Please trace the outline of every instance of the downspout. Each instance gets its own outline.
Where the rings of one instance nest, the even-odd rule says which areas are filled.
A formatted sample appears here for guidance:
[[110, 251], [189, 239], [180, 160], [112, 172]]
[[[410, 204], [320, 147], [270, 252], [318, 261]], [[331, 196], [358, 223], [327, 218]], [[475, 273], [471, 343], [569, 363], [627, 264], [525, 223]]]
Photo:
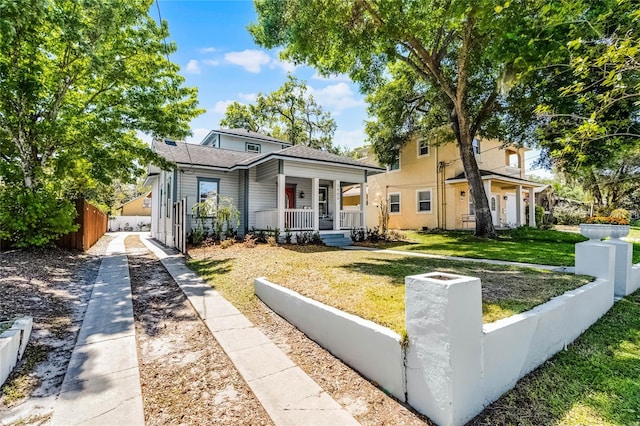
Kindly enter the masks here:
[[243, 216], [245, 235], [248, 233], [249, 228], [248, 224], [249, 216], [249, 168], [244, 171], [244, 209]]
[[[439, 184], [439, 175], [436, 171], [436, 190], [437, 188], [436, 195], [437, 214], [436, 221], [437, 221], [436, 226], [439, 230], [441, 227], [441, 209], [442, 211], [441, 204], [440, 205], [442, 196], [439, 189], [438, 190]], [[439, 158], [439, 148], [436, 144], [435, 149], [435, 164], [439, 164], [438, 158]]]

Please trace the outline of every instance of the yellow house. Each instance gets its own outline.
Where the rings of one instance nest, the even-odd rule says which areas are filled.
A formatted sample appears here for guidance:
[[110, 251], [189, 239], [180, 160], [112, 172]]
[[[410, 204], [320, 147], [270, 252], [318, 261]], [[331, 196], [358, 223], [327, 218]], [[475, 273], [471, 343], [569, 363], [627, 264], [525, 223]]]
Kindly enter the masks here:
[[117, 210], [119, 216], [151, 216], [151, 192], [141, 195], [129, 201], [124, 204], [119, 208]]
[[[427, 139], [414, 138], [403, 147], [397, 161], [387, 167], [387, 172], [369, 177], [368, 183], [368, 199], [367, 226], [378, 226], [378, 208], [386, 202], [389, 210], [389, 229], [475, 229], [474, 207], [456, 143], [432, 146]], [[505, 147], [498, 140], [474, 140], [474, 149], [492, 214], [494, 227], [511, 227], [525, 224], [525, 200], [534, 199], [534, 189], [542, 184], [526, 180], [524, 161], [525, 148]], [[530, 215], [529, 226], [535, 226], [535, 215]], [[345, 197], [345, 204], [350, 201]]]

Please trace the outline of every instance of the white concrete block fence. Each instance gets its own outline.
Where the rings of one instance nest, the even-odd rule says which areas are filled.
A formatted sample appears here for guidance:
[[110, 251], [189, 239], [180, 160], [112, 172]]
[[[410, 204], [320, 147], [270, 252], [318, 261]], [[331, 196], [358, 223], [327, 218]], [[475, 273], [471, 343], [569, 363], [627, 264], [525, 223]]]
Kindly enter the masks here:
[[32, 317], [23, 317], [14, 321], [9, 329], [0, 334], [0, 385], [4, 384], [9, 375], [22, 357], [26, 348], [31, 333], [33, 322]]
[[313, 300], [261, 278], [254, 281], [255, 294], [271, 308], [329, 351], [401, 401], [405, 401], [439, 425], [463, 425], [515, 385], [517, 381], [572, 342], [611, 308], [615, 298], [629, 295], [640, 287], [640, 265], [631, 265], [631, 244], [618, 240], [602, 242], [596, 239], [576, 245], [576, 273], [594, 276], [596, 281], [565, 293], [529, 311], [488, 324], [482, 322], [481, 279], [438, 272], [405, 277], [406, 325], [409, 342], [403, 342], [401, 336], [389, 329]]

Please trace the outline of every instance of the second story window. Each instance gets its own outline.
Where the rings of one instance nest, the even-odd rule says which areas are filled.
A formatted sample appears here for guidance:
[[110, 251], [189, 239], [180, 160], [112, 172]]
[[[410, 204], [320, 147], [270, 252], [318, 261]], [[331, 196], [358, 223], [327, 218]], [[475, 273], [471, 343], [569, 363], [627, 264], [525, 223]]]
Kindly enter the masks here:
[[430, 149], [428, 141], [424, 139], [418, 141], [418, 157], [427, 156], [430, 154]]
[[472, 142], [473, 150], [474, 154], [479, 155], [480, 153], [480, 142], [476, 139], [474, 138]]
[[246, 143], [246, 150], [247, 152], [260, 153], [261, 151], [261, 145], [256, 143]]
[[400, 158], [399, 153], [395, 158], [394, 162], [393, 162], [387, 166], [388, 171], [400, 170]]

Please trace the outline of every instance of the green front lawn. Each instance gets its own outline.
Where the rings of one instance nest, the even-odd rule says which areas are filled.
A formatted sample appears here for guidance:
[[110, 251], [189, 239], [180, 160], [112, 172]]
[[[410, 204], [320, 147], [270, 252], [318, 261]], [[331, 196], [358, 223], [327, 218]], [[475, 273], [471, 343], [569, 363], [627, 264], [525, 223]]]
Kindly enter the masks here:
[[553, 424], [572, 425], [640, 425], [640, 291], [620, 301], [602, 318], [564, 351], [559, 353], [536, 370], [519, 381], [514, 389], [505, 394], [469, 424], [474, 425], [548, 425]]
[[197, 272], [225, 297], [245, 313], [250, 313], [255, 307], [256, 299], [253, 293], [253, 280], [264, 275], [269, 281], [289, 288], [306, 296], [393, 329], [400, 333], [405, 329], [404, 276], [438, 271], [477, 277], [481, 278], [483, 287], [482, 302], [484, 322], [490, 322], [527, 310], [569, 290], [589, 282], [590, 278], [527, 268], [458, 261], [444, 260], [366, 251], [346, 251], [324, 247], [310, 246], [269, 247], [263, 244], [250, 249], [238, 244], [228, 249], [212, 248], [191, 250], [189, 266]]
[[[550, 230], [541, 230], [529, 228], [520, 228], [512, 230], [498, 231], [499, 239], [495, 240], [476, 239], [470, 231], [425, 232], [406, 231], [408, 242], [379, 243], [374, 246], [381, 248], [440, 255], [490, 259], [548, 265], [573, 266], [575, 262], [575, 244], [587, 240], [579, 234]], [[634, 263], [640, 262], [640, 243], [634, 243]]]

